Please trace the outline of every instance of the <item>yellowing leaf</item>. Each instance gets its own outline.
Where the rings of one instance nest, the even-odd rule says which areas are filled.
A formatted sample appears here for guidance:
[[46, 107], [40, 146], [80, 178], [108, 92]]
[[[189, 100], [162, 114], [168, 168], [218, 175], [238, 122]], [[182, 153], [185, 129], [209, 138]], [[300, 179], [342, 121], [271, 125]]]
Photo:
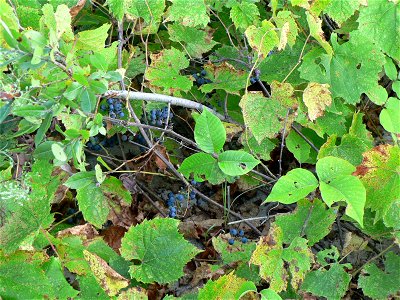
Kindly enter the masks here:
[[256, 51], [264, 58], [267, 57], [268, 53], [279, 43], [279, 39], [274, 26], [270, 21], [264, 20], [261, 25], [261, 27], [257, 27], [253, 25], [250, 26], [246, 29], [245, 34], [248, 40], [251, 47]]
[[311, 121], [313, 121], [324, 114], [325, 108], [332, 103], [331, 93], [329, 89], [329, 84], [321, 84], [313, 82], [310, 82], [304, 91], [303, 96], [303, 100], [308, 109], [308, 114]]
[[207, 13], [207, 8], [203, 0], [169, 0], [172, 2], [172, 6], [168, 10], [168, 14], [167, 21], [174, 21], [183, 25], [184, 26], [194, 27], [198, 26], [205, 27], [209, 23], [210, 19]]
[[86, 250], [82, 250], [86, 261], [88, 262], [96, 280], [109, 296], [114, 296], [118, 294], [120, 290], [128, 286], [129, 281], [114, 270], [104, 260], [98, 256]]
[[284, 24], [281, 29], [280, 41], [278, 47], [278, 51], [283, 50], [288, 42], [288, 36], [290, 28], [289, 26], [289, 22], [284, 23]]
[[[285, 37], [290, 47], [293, 47], [296, 41], [296, 40], [298, 33], [298, 28], [295, 20], [293, 17], [292, 13], [289, 11], [280, 11], [274, 19], [275, 22], [278, 28], [280, 28], [281, 32], [281, 39], [280, 46], [281, 44], [283, 35]], [[284, 46], [283, 48], [280, 49], [284, 49]]]
[[321, 46], [322, 46], [329, 56], [332, 56], [333, 52], [332, 48], [329, 43], [325, 40], [323, 32], [321, 28], [322, 24], [322, 22], [319, 18], [314, 16], [307, 12], [306, 11], [307, 20], [309, 27], [311, 36], [315, 38]]

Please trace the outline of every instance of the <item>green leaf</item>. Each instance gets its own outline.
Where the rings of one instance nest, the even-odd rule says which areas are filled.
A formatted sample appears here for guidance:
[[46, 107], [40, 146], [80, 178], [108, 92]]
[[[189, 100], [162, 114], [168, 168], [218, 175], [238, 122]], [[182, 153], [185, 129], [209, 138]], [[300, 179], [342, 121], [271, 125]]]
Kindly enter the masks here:
[[400, 100], [396, 98], [392, 97], [390, 97], [387, 101], [385, 105], [385, 107], [381, 112], [379, 117], [381, 124], [384, 128], [386, 130], [393, 133], [400, 133]]
[[108, 36], [108, 31], [111, 27], [111, 25], [109, 24], [104, 24], [98, 28], [94, 29], [95, 30], [80, 31], [78, 35], [77, 40], [75, 45], [77, 49], [84, 50], [86, 50], [101, 49], [105, 47], [105, 42]]
[[363, 161], [354, 174], [360, 178], [366, 189], [366, 198], [367, 196], [366, 206], [376, 213], [375, 222], [383, 218], [388, 213], [390, 208], [397, 199], [400, 192], [400, 187], [399, 183], [400, 179], [399, 170], [400, 152], [399, 147], [388, 145], [379, 145], [363, 154]]
[[83, 112], [88, 113], [92, 112], [95, 108], [97, 103], [96, 95], [95, 94], [91, 89], [87, 88], [83, 88], [81, 91], [80, 95], [79, 95], [81, 107]]
[[248, 263], [252, 255], [252, 254], [256, 247], [256, 244], [252, 242], [249, 242], [245, 244], [241, 243], [234, 243], [234, 245], [229, 245], [228, 240], [227, 242], [228, 237], [224, 238], [219, 236], [212, 238], [212, 243], [215, 249], [221, 256], [222, 260], [224, 264], [228, 264], [236, 262], [244, 262]]
[[278, 100], [265, 98], [261, 92], [252, 92], [244, 95], [240, 101], [240, 105], [243, 111], [243, 115], [245, 123], [251, 130], [258, 143], [262, 142], [266, 138], [273, 138], [282, 127], [280, 116], [286, 115], [286, 110]]
[[205, 84], [200, 87], [200, 90], [205, 93], [208, 93], [214, 90], [218, 90], [218, 89], [226, 91], [227, 93], [239, 95], [239, 91], [245, 88], [248, 76], [248, 73], [241, 70], [237, 70], [231, 65], [225, 62], [217, 66], [209, 64], [205, 66], [205, 70], [207, 71], [207, 75], [212, 82]]
[[137, 33], [143, 32], [143, 34], [149, 34], [156, 33], [161, 20], [162, 15], [164, 14], [165, 4], [165, 0], [148, 0], [145, 2], [141, 0], [125, 0], [126, 4], [125, 3], [126, 12], [130, 17], [132, 19], [136, 19], [141, 18], [145, 23], [140, 26], [145, 27], [140, 30], [140, 28]]
[[[400, 43], [400, 32], [398, 26], [393, 26], [393, 24], [400, 24], [399, 4], [398, 2], [386, 1], [372, 1], [366, 6], [361, 6], [359, 17], [357, 21], [359, 23], [358, 30], [364, 38], [376, 44], [384, 52], [396, 60], [400, 60], [400, 51], [398, 46]], [[385, 35], [381, 33], [385, 31]]]
[[331, 58], [333, 51], [331, 45], [325, 40], [324, 35], [324, 34], [321, 27], [322, 25], [322, 20], [306, 11], [307, 21], [310, 31], [310, 35], [316, 39], [317, 41]]
[[279, 178], [273, 187], [271, 192], [268, 196], [265, 202], [272, 202], [277, 201], [286, 204], [290, 204], [296, 202], [301, 199], [306, 197], [309, 193], [315, 190], [318, 186], [318, 182], [314, 175], [309, 171], [301, 168], [297, 168], [288, 172], [287, 174]]
[[26, 117], [41, 118], [45, 116], [48, 111], [45, 107], [41, 106], [33, 105], [25, 105], [23, 106], [15, 107], [14, 105], [13, 110], [13, 114], [16, 116]]
[[116, 196], [127, 204], [131, 204], [132, 200], [132, 198], [131, 194], [123, 185], [123, 184], [118, 178], [110, 176], [111, 177], [107, 177], [101, 184], [100, 187], [103, 192], [103, 193], [107, 193], [112, 194]]
[[299, 135], [293, 130], [291, 130], [289, 134], [286, 138], [285, 140], [287, 149], [291, 152], [292, 152], [295, 157], [298, 161], [299, 163], [303, 163], [307, 161], [310, 157], [311, 146]]
[[78, 200], [79, 208], [82, 213], [85, 220], [99, 228], [106, 222], [110, 210], [108, 202], [102, 191], [99, 187], [92, 183], [81, 188], [77, 189], [77, 194], [76, 199]]
[[167, 93], [173, 93], [178, 90], [189, 91], [192, 85], [192, 83], [187, 77], [180, 75], [180, 70], [188, 67], [189, 63], [184, 54], [175, 48], [174, 48], [164, 50], [157, 54], [150, 54], [151, 63], [145, 72], [145, 77], [150, 83], [150, 87], [163, 89], [162, 90]]
[[311, 263], [313, 260], [313, 256], [311, 251], [307, 246], [307, 241], [301, 238], [296, 238], [288, 248], [284, 249], [282, 245], [282, 229], [276, 226], [272, 226], [267, 236], [262, 236], [259, 241], [256, 248], [251, 257], [250, 263], [260, 266], [260, 276], [269, 282], [269, 288], [278, 293], [286, 289], [288, 284], [289, 278], [292, 286], [294, 289], [298, 289], [299, 284], [303, 279], [306, 273], [311, 267]]
[[193, 172], [193, 178], [198, 182], [202, 182], [207, 179], [211, 184], [220, 184], [225, 180], [227, 176], [223, 173], [219, 167], [216, 159], [209, 154], [203, 153], [196, 153], [186, 158], [182, 163], [178, 171], [182, 173], [186, 178], [190, 178], [190, 176]]
[[336, 215], [333, 209], [327, 208], [324, 203], [318, 199], [314, 199], [312, 202], [307, 199], [303, 199], [298, 201], [296, 210], [290, 214], [278, 216], [274, 222], [283, 230], [283, 241], [285, 244], [289, 244], [297, 237], [306, 236], [309, 245], [312, 246], [326, 236], [330, 232], [332, 224], [335, 220]]
[[45, 272], [46, 276], [50, 282], [52, 286], [53, 294], [56, 295], [58, 299], [65, 299], [72, 298], [76, 297], [79, 293], [79, 291], [75, 290], [69, 284], [64, 276], [63, 269], [59, 258], [51, 257], [48, 261], [43, 264], [43, 269]]
[[31, 262], [27, 260], [22, 260], [20, 256], [16, 255], [6, 259], [1, 256], [0, 263], [0, 296], [4, 299], [43, 299], [47, 297], [51, 298], [55, 298], [54, 290], [49, 280], [45, 275], [38, 262], [37, 261]]
[[132, 1], [110, 0], [106, 0], [106, 2], [108, 6], [111, 13], [115, 16], [117, 20], [121, 21], [123, 18], [124, 17], [126, 4], [131, 2]]
[[336, 21], [340, 27], [344, 21], [345, 21], [352, 16], [359, 7], [362, 2], [361, 0], [342, 0], [340, 1], [331, 1], [329, 5], [325, 8], [324, 12], [328, 14], [331, 18]]
[[64, 150], [64, 147], [57, 143], [53, 143], [51, 146], [51, 149], [53, 154], [56, 159], [63, 162], [67, 161], [68, 158]]
[[271, 289], [265, 289], [260, 291], [261, 296], [261, 300], [282, 300], [278, 293], [277, 293]]
[[358, 280], [358, 285], [363, 290], [363, 294], [374, 299], [389, 299], [391, 295], [394, 297], [400, 290], [398, 280], [400, 277], [400, 271], [399, 267], [400, 263], [400, 257], [393, 252], [389, 252], [386, 256], [384, 264], [385, 264], [385, 271], [382, 271], [376, 264], [370, 263], [365, 266], [364, 267]]
[[193, 0], [169, 0], [172, 2], [172, 6], [169, 8], [167, 16], [167, 21], [174, 21], [183, 25], [183, 26], [194, 27], [198, 26], [205, 27], [209, 23], [210, 19], [207, 13], [207, 7], [203, 1]]
[[89, 172], [81, 172], [73, 174], [64, 184], [66, 186], [72, 189], [80, 189], [95, 183], [95, 172], [91, 171]]
[[243, 2], [241, 3], [237, 3], [232, 6], [230, 13], [230, 17], [238, 29], [244, 29], [244, 30], [251, 25], [257, 25], [259, 21], [260, 14], [258, 9], [256, 5], [253, 3]]
[[298, 28], [295, 20], [291, 11], [282, 10], [284, 11], [279, 11], [276, 17], [274, 17], [274, 20], [278, 28], [282, 31], [283, 25], [284, 27], [287, 22], [289, 25], [289, 31], [287, 34], [287, 42], [291, 48], [295, 45], [297, 36], [298, 34]]
[[262, 20], [261, 27], [257, 27], [253, 25], [250, 26], [246, 29], [245, 34], [248, 40], [249, 44], [258, 54], [264, 58], [267, 57], [268, 53], [279, 43], [279, 39], [274, 26], [271, 22], [267, 20]]
[[232, 273], [229, 274], [222, 276], [215, 281], [210, 280], [205, 284], [203, 288], [199, 290], [198, 298], [196, 298], [200, 300], [219, 299], [240, 299], [241, 297], [249, 292], [258, 292], [254, 283], [238, 277]]
[[36, 146], [40, 144], [44, 137], [47, 131], [50, 127], [53, 116], [53, 112], [48, 112], [45, 117], [42, 123], [37, 131], [34, 139], [35, 143]]
[[320, 189], [323, 201], [330, 207], [334, 202], [345, 201], [347, 205], [345, 213], [356, 221], [363, 227], [363, 218], [366, 199], [366, 190], [359, 178], [351, 175], [355, 170], [355, 167], [348, 162], [342, 159], [334, 157], [326, 157], [318, 160], [316, 166], [317, 173], [320, 180]]
[[83, 87], [80, 83], [76, 82], [74, 82], [70, 85], [69, 85], [67, 89], [64, 93], [63, 96], [69, 100], [73, 100], [77, 99], [80, 94], [82, 93]]
[[200, 252], [199, 250], [186, 241], [178, 231], [178, 227], [179, 221], [174, 219], [162, 219], [156, 218], [150, 221], [145, 220], [140, 224], [130, 228], [123, 238], [121, 248], [121, 254], [125, 259], [139, 261], [139, 264], [132, 265], [130, 268], [131, 277], [141, 282], [146, 283], [158, 282], [160, 284], [172, 282], [184, 275], [183, 268], [194, 256]]
[[218, 165], [223, 172], [228, 175], [233, 176], [238, 176], [243, 175], [251, 171], [254, 167], [260, 163], [260, 161], [256, 159], [250, 154], [244, 151], [229, 150], [220, 154], [218, 158]]
[[218, 43], [212, 40], [212, 29], [208, 27], [204, 30], [199, 29], [191, 27], [185, 27], [178, 23], [175, 23], [168, 26], [168, 32], [172, 41], [180, 42], [184, 44], [184, 48], [192, 58], [201, 58], [204, 53], [208, 52]]
[[387, 57], [386, 56], [385, 61], [386, 61], [384, 67], [385, 72], [387, 76], [388, 76], [390, 80], [396, 81], [397, 79], [397, 72], [396, 65], [391, 58]]
[[201, 150], [208, 153], [217, 153], [221, 151], [225, 142], [226, 138], [226, 132], [224, 127], [221, 121], [215, 115], [208, 111], [208, 109], [204, 109], [201, 115], [195, 116], [196, 125], [194, 131], [194, 137], [196, 142]]
[[[370, 42], [359, 36], [352, 34], [350, 41], [339, 45], [336, 41], [336, 35], [333, 35], [331, 40], [335, 55], [332, 58], [330, 70], [331, 80], [330, 84], [333, 97], [342, 97], [348, 104], [357, 104], [360, 100], [360, 95], [363, 93], [369, 94], [378, 88], [379, 72], [382, 72], [382, 67], [385, 62], [385, 57], [381, 52], [377, 51], [375, 46]], [[369, 98], [374, 102], [374, 97]], [[347, 77], [347, 81], [342, 79]]]
[[0, 107], [0, 124], [4, 121], [10, 112], [11, 110], [11, 106], [12, 102], [10, 101]]
[[242, 134], [241, 138], [243, 139], [241, 142], [244, 147], [244, 149], [243, 150], [253, 154], [260, 159], [262, 159], [266, 161], [271, 160], [270, 154], [275, 148], [277, 143], [277, 139], [268, 139], [266, 138], [259, 144], [256, 140], [254, 136], [248, 137], [248, 134]]
[[317, 296], [325, 297], [329, 300], [340, 300], [344, 296], [346, 292], [351, 279], [351, 276], [344, 270], [344, 266], [336, 263], [331, 265], [329, 271], [323, 270], [325, 269], [313, 271], [307, 274], [303, 283], [301, 289], [307, 292], [309, 292]]

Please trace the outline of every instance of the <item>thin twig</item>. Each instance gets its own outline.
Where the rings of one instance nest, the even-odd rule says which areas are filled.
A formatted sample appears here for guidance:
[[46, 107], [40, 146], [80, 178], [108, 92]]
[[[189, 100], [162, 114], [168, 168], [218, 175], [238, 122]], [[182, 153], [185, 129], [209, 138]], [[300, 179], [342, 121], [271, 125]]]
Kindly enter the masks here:
[[139, 190], [145, 197], [159, 212], [163, 217], [167, 217], [167, 216], [156, 204], [149, 196], [148, 194], [149, 194], [160, 201], [161, 199], [154, 193], [143, 184], [137, 181], [136, 182], [139, 188]]
[[283, 128], [283, 129], [281, 141], [280, 153], [278, 162], [279, 164], [279, 178], [282, 174], [282, 163], [283, 149], [285, 145], [286, 126], [286, 125], [289, 114], [289, 110], [288, 108], [287, 113], [284, 121]]
[[359, 268], [351, 274], [354, 279], [354, 276], [358, 274], [365, 266], [366, 265], [375, 260], [391, 249], [395, 244], [396, 243], [393, 243], [390, 245], [385, 249], [375, 256], [370, 259]]
[[257, 82], [260, 86], [265, 94], [268, 98], [271, 98], [271, 95], [266, 88], [263, 83], [260, 79], [257, 79]]

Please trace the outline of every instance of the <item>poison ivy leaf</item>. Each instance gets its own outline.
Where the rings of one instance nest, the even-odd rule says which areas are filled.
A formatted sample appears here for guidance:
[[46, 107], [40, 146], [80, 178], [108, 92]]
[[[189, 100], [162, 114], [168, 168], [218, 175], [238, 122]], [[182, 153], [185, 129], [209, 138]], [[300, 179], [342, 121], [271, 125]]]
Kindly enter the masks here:
[[306, 198], [298, 201], [296, 210], [290, 214], [278, 216], [274, 222], [282, 229], [283, 235], [283, 242], [286, 244], [290, 244], [297, 237], [306, 236], [309, 246], [312, 246], [323, 238], [329, 233], [336, 216], [333, 209], [327, 208], [324, 203], [318, 199], [314, 199], [312, 202]]
[[196, 58], [201, 58], [203, 54], [210, 51], [218, 42], [213, 41], [212, 38], [213, 31], [208, 26], [203, 30], [198, 29], [191, 27], [186, 27], [176, 23], [173, 24], [168, 26], [168, 32], [172, 41], [180, 42], [184, 44], [184, 48], [190, 56]]
[[293, 130], [291, 130], [288, 136], [287, 136], [285, 140], [287, 149], [291, 152], [292, 152], [295, 157], [298, 161], [300, 163], [305, 163], [310, 157], [311, 146], [299, 135]]
[[260, 14], [258, 9], [256, 5], [253, 3], [243, 2], [241, 3], [235, 3], [232, 7], [230, 13], [230, 17], [234, 23], [236, 27], [236, 28], [245, 30], [246, 29], [251, 25], [257, 25], [259, 21]]
[[342, 0], [340, 1], [331, 1], [328, 6], [324, 9], [324, 12], [328, 14], [340, 27], [344, 21], [345, 21], [353, 15], [363, 2], [362, 0]]
[[310, 31], [310, 35], [317, 40], [318, 43], [323, 47], [327, 54], [331, 57], [333, 53], [333, 51], [331, 45], [325, 40], [323, 32], [321, 28], [322, 24], [322, 20], [321, 20], [317, 17], [310, 14], [310, 13], [306, 12], [307, 20], [309, 27]]
[[[330, 81], [332, 97], [342, 97], [347, 103], [354, 104], [360, 102], [360, 95], [364, 93], [368, 94], [378, 88], [379, 72], [382, 72], [382, 67], [385, 62], [385, 57], [381, 52], [377, 51], [374, 45], [358, 35], [352, 35], [350, 41], [343, 44], [339, 45], [334, 34], [331, 39], [332, 44], [335, 54], [332, 59], [330, 70], [331, 83]], [[373, 97], [369, 97], [374, 101]]]
[[246, 72], [241, 70], [237, 70], [231, 65], [225, 62], [219, 65], [215, 65], [211, 64], [205, 65], [205, 70], [207, 71], [207, 75], [212, 82], [202, 85], [200, 89], [203, 93], [208, 93], [214, 90], [223, 90], [227, 93], [239, 95], [239, 91], [245, 88], [248, 76]]
[[250, 292], [258, 292], [254, 283], [238, 277], [231, 273], [230, 274], [222, 276], [215, 281], [209, 280], [202, 289], [199, 290], [198, 298], [196, 298], [200, 300], [219, 299], [240, 299], [244, 295]]
[[189, 91], [193, 83], [186, 77], [179, 74], [180, 70], [189, 67], [189, 62], [186, 58], [183, 53], [178, 50], [174, 48], [164, 50], [157, 54], [150, 54], [151, 61], [151, 65], [146, 69], [145, 73], [145, 77], [150, 83], [151, 87], [156, 87], [161, 89], [166, 92], [171, 93], [171, 94], [178, 90]]
[[265, 202], [272, 202], [277, 201], [286, 204], [290, 204], [296, 202], [301, 199], [307, 196], [311, 192], [315, 190], [318, 186], [318, 182], [314, 175], [309, 171], [301, 168], [297, 168], [288, 172], [287, 174], [279, 178], [273, 187], [271, 192], [268, 196]]
[[226, 138], [226, 132], [222, 122], [215, 115], [208, 111], [208, 109], [204, 109], [201, 115], [194, 115], [195, 121], [196, 123], [194, 131], [194, 137], [196, 142], [201, 150], [208, 153], [217, 153], [221, 151], [225, 142]]
[[391, 296], [395, 296], [400, 290], [398, 280], [400, 277], [399, 264], [400, 266], [400, 257], [393, 252], [389, 252], [386, 256], [385, 263], [385, 271], [383, 271], [374, 264], [370, 263], [365, 266], [364, 267], [358, 280], [358, 284], [362, 289], [365, 295], [374, 299], [387, 299]]
[[283, 11], [278, 12], [277, 16], [274, 19], [276, 26], [282, 30], [285, 24], [289, 24], [288, 25], [287, 41], [290, 47], [294, 47], [298, 33], [298, 28], [295, 19], [294, 19], [291, 11], [287, 10], [283, 10]]
[[243, 96], [240, 102], [240, 106], [242, 109], [245, 123], [251, 130], [258, 143], [262, 142], [266, 138], [273, 138], [279, 131], [282, 127], [280, 116], [286, 116], [286, 108], [278, 100], [265, 98], [261, 92], [250, 92]]
[[256, 159], [250, 154], [244, 151], [230, 150], [223, 152], [219, 155], [218, 160], [218, 165], [223, 172], [228, 175], [233, 176], [238, 176], [243, 175], [251, 171], [254, 167], [260, 163], [260, 161]]
[[381, 111], [380, 116], [380, 120], [381, 124], [384, 128], [386, 130], [393, 133], [400, 133], [400, 100], [396, 98], [392, 97], [390, 97], [387, 101], [385, 105], [385, 108]]
[[140, 224], [130, 228], [123, 238], [121, 248], [121, 255], [126, 259], [139, 261], [139, 264], [132, 265], [130, 268], [131, 277], [141, 282], [146, 283], [156, 282], [161, 283], [168, 283], [176, 280], [183, 276], [183, 267], [200, 251], [185, 240], [178, 230], [179, 221], [174, 219], [162, 219], [156, 218], [149, 221], [145, 220]]
[[351, 276], [344, 270], [344, 266], [337, 263], [331, 265], [329, 270], [325, 270], [325, 269], [313, 271], [307, 274], [303, 283], [301, 287], [302, 290], [306, 291], [318, 296], [325, 297], [329, 300], [340, 300], [344, 296], [346, 292], [351, 279]]
[[83, 216], [85, 220], [99, 228], [107, 221], [107, 217], [110, 210], [107, 199], [104, 195], [102, 191], [97, 185], [93, 183], [77, 189], [77, 197], [79, 208], [82, 212]]
[[362, 154], [364, 159], [353, 174], [358, 176], [360, 178], [366, 189], [366, 195], [367, 199], [366, 206], [376, 213], [375, 222], [385, 217], [389, 209], [398, 198], [400, 191], [400, 187], [399, 182], [400, 178], [399, 171], [400, 151], [397, 146], [385, 145], [380, 145]]
[[260, 291], [261, 296], [261, 300], [282, 300], [278, 293], [277, 293], [271, 289], [265, 289]]
[[344, 201], [347, 203], [346, 214], [363, 226], [363, 217], [366, 198], [366, 190], [362, 183], [357, 177], [350, 175], [351, 173], [355, 171], [355, 167], [345, 160], [331, 156], [327, 156], [317, 161], [316, 168], [320, 181], [320, 189], [323, 201], [329, 206], [338, 201]]
[[79, 172], [72, 175], [64, 184], [66, 186], [72, 189], [79, 189], [95, 183], [95, 172], [91, 171], [89, 172]]
[[267, 57], [268, 53], [279, 43], [279, 39], [274, 26], [271, 22], [267, 20], [262, 20], [261, 27], [257, 27], [253, 25], [250, 26], [246, 29], [245, 34], [248, 40], [249, 44], [258, 54], [264, 58]]
[[210, 20], [207, 12], [207, 8], [204, 1], [192, 0], [169, 0], [172, 2], [172, 6], [168, 9], [167, 16], [167, 21], [174, 21], [183, 25], [184, 26], [195, 27], [197, 26], [204, 27], [208, 24]]
[[102, 49], [105, 45], [105, 42], [108, 36], [108, 31], [112, 25], [108, 24], [103, 24], [102, 26], [93, 30], [81, 31], [79, 32], [76, 43], [75, 45], [77, 49], [84, 50]]
[[52, 298], [56, 298], [56, 295], [50, 282], [41, 268], [39, 261], [32, 261], [22, 255], [15, 254], [14, 256], [6, 258], [0, 254], [0, 296], [4, 299], [42, 299], [47, 297]]
[[65, 277], [63, 272], [63, 268], [59, 259], [55, 257], [50, 257], [49, 261], [45, 262], [43, 265], [43, 269], [45, 272], [46, 276], [50, 282], [52, 286], [53, 294], [58, 296], [56, 298], [62, 299], [75, 298], [80, 292], [74, 289], [70, 286]]
[[396, 65], [390, 57], [386, 57], [385, 59], [385, 63], [384, 68], [385, 72], [389, 79], [393, 80], [393, 81], [397, 80], [397, 75], [398, 75], [396, 67]]
[[331, 94], [329, 90], [329, 84], [321, 84], [313, 82], [309, 82], [307, 86], [303, 93], [303, 100], [308, 109], [308, 115], [311, 121], [316, 121], [314, 120], [323, 115], [326, 107], [331, 105], [332, 101]]
[[57, 143], [53, 143], [51, 146], [51, 149], [54, 156], [57, 160], [64, 162], [66, 162], [68, 158], [64, 150], [64, 147]]
[[227, 176], [223, 173], [219, 167], [216, 159], [209, 154], [203, 153], [196, 153], [186, 158], [182, 163], [178, 171], [182, 173], [186, 178], [190, 178], [190, 176], [193, 172], [193, 178], [198, 182], [202, 182], [207, 179], [211, 184], [220, 184], [225, 180]]
[[118, 294], [120, 290], [127, 287], [129, 283], [127, 279], [123, 277], [110, 267], [103, 259], [96, 255], [84, 249], [83, 252], [85, 259], [89, 264], [94, 276], [96, 280], [99, 284], [106, 292], [108, 296], [114, 296]]
[[[396, 60], [400, 60], [400, 51], [398, 46], [400, 43], [400, 30], [398, 26], [393, 26], [393, 24], [400, 24], [399, 4], [398, 2], [386, 1], [370, 1], [367, 6], [361, 6], [359, 17], [357, 21], [359, 23], [358, 30], [364, 38], [377, 45], [383, 51]], [[385, 31], [385, 35], [381, 33]]]

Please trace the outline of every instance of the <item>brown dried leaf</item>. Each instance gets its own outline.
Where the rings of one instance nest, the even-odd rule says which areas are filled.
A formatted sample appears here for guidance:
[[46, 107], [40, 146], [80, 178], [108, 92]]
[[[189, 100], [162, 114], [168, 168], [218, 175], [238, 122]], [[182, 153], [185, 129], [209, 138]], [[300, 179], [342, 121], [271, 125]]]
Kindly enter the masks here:
[[119, 250], [121, 246], [121, 240], [126, 232], [127, 231], [125, 228], [118, 226], [110, 226], [102, 232], [103, 238], [106, 243], [115, 251], [120, 254]]
[[60, 238], [66, 236], [73, 235], [85, 237], [87, 239], [91, 239], [99, 235], [97, 231], [91, 224], [87, 223], [83, 225], [80, 225], [76, 226], [63, 230], [62, 230], [57, 233], [57, 237]]
[[76, 16], [81, 10], [84, 6], [86, 2], [86, 0], [79, 0], [75, 6], [71, 7], [70, 12], [70, 14], [72, 18], [76, 17]]

